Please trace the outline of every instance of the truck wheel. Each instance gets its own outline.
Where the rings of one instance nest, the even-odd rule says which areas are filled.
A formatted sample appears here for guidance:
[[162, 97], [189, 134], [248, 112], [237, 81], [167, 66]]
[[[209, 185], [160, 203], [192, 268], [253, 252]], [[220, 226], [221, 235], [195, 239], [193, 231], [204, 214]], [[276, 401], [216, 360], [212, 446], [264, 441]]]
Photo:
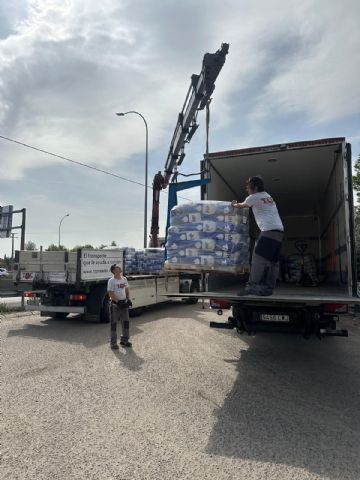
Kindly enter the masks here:
[[110, 299], [108, 295], [107, 294], [104, 298], [100, 312], [100, 323], [109, 323], [110, 321]]
[[[198, 293], [200, 290], [199, 286], [197, 282], [192, 282], [191, 285], [190, 293]], [[197, 298], [187, 298], [185, 301], [186, 304], [197, 304], [199, 299]]]
[[84, 316], [85, 319], [91, 322], [102, 322], [101, 312], [105, 312], [103, 314], [104, 321], [106, 321], [106, 314], [109, 319], [109, 314], [106, 313], [106, 309], [103, 308], [105, 299], [108, 298], [106, 287], [106, 285], [95, 285], [90, 291], [87, 296], [86, 308], [86, 312]]

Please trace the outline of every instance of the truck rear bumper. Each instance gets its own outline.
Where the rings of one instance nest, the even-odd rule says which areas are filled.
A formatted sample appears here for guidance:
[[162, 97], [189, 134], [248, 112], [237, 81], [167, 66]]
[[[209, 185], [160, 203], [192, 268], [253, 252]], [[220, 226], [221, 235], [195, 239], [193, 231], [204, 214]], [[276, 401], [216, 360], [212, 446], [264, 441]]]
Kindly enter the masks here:
[[80, 314], [86, 312], [86, 308], [83, 306], [58, 306], [36, 305], [27, 305], [27, 303], [24, 307], [25, 311], [29, 311], [50, 312], [55, 312], [76, 313]]

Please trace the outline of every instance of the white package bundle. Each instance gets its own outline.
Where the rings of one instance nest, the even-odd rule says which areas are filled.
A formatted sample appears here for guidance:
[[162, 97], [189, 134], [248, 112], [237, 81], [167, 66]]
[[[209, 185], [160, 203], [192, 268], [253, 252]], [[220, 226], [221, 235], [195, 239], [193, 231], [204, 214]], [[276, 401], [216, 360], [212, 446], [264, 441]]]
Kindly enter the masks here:
[[135, 252], [136, 266], [136, 272], [140, 274], [157, 274], [162, 273], [164, 268], [165, 254], [165, 248], [147, 248], [145, 249], [138, 250]]
[[137, 272], [138, 271], [137, 262], [135, 254], [136, 251], [135, 248], [129, 247], [125, 247], [124, 250], [124, 270], [126, 274], [132, 274]]
[[193, 270], [202, 272], [211, 271], [217, 271], [233, 273], [243, 272], [249, 265], [249, 240], [248, 209], [235, 209], [230, 202], [216, 201], [202, 201], [195, 203], [175, 206], [171, 211], [166, 248], [167, 254], [165, 265], [166, 270]]
[[302, 267], [302, 260], [304, 263], [304, 273], [308, 275], [313, 283], [317, 283], [318, 281], [317, 268], [315, 258], [311, 255], [305, 255], [303, 260], [299, 254], [295, 254], [287, 257], [287, 265], [288, 281], [291, 283], [298, 283], [301, 281]]
[[164, 268], [165, 254], [165, 248], [146, 248], [145, 251], [145, 267], [146, 273], [154, 274], [158, 274], [162, 272]]

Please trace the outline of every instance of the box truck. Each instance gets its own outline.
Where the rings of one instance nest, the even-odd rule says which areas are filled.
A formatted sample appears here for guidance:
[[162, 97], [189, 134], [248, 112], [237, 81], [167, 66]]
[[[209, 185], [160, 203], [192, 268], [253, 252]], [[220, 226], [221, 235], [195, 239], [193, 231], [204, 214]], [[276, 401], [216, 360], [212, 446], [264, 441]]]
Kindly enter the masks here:
[[[195, 296], [210, 298], [211, 306], [221, 314], [225, 308], [232, 308], [232, 313], [227, 322], [211, 322], [212, 327], [235, 329], [250, 333], [261, 331], [300, 333], [304, 335], [347, 335], [346, 330], [337, 330], [336, 323], [340, 314], [346, 313], [349, 305], [358, 304], [353, 209], [351, 146], [343, 137], [337, 137], [210, 153], [202, 161], [201, 170], [210, 181], [201, 187], [201, 200], [244, 201], [246, 196], [245, 187], [248, 178], [255, 175], [261, 175], [265, 183], [265, 189], [274, 198], [284, 225], [285, 233], [282, 249], [281, 274], [278, 284], [272, 296], [268, 297], [254, 296], [237, 296], [242, 284], [246, 282], [246, 275], [227, 275], [210, 272], [206, 274], [206, 290]], [[251, 250], [258, 234], [257, 226], [250, 211], [249, 228]]]

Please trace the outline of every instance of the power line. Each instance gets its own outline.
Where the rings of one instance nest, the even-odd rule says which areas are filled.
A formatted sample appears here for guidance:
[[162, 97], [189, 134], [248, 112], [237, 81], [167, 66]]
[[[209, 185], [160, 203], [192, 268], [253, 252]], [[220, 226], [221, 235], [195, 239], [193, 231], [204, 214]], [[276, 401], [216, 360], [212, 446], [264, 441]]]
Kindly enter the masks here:
[[[64, 160], [77, 165], [82, 166], [113, 177], [120, 179], [124, 181], [145, 187], [143, 183], [132, 180], [127, 178], [105, 170], [74, 160], [68, 158], [48, 151], [19, 141], [2, 135], [0, 135], [2, 139], [22, 146], [54, 157]], [[188, 201], [192, 201], [185, 197], [178, 196], [178, 197]], [[160, 193], [166, 193], [168, 192], [162, 191]]]
[[87, 164], [70, 159], [61, 155], [56, 154], [30, 145], [10, 138], [0, 135], [0, 138], [17, 144], [48, 155], [59, 158], [66, 161], [97, 171], [101, 173], [115, 177], [128, 182], [139, 185], [144, 187], [144, 184], [121, 176], [114, 173], [91, 166]]

